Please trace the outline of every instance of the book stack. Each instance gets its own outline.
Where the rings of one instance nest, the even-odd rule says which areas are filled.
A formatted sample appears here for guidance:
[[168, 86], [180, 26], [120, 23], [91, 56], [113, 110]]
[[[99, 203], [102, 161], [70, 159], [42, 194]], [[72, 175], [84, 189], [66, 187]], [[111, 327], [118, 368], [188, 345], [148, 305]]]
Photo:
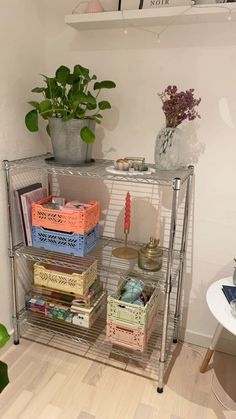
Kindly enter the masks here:
[[90, 328], [94, 323], [104, 309], [106, 300], [106, 294], [103, 290], [102, 285], [98, 278], [96, 280], [85, 293], [84, 295], [79, 295], [37, 286], [33, 284], [31, 291], [25, 295], [25, 305], [26, 309], [35, 313], [46, 316], [53, 319], [65, 321], [69, 323], [72, 323], [85, 328]]
[[22, 242], [26, 245], [32, 245], [32, 203], [39, 200], [44, 198], [47, 196], [47, 192], [46, 188], [43, 188], [41, 183], [35, 183], [16, 190], [15, 193], [16, 203], [19, 216], [20, 224], [21, 236]]
[[26, 295], [25, 302], [26, 309], [53, 319], [61, 320], [81, 326], [81, 327], [90, 328], [104, 309], [106, 298], [106, 294], [103, 290], [102, 284], [97, 276], [97, 260], [88, 263], [87, 267], [83, 272], [53, 265], [37, 263], [34, 264], [34, 284], [30, 292]]

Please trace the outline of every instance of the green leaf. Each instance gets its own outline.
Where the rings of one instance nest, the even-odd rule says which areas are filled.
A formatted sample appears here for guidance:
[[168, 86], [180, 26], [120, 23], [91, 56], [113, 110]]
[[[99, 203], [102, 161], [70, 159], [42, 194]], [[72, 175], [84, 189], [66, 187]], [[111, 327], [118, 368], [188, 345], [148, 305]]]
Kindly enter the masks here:
[[62, 121], [68, 121], [72, 119], [73, 119], [73, 115], [71, 114], [67, 115], [69, 114], [65, 115], [62, 117]]
[[9, 382], [8, 372], [8, 368], [7, 364], [0, 361], [0, 394], [8, 384]]
[[105, 80], [101, 82], [96, 82], [94, 85], [94, 90], [99, 90], [104, 88], [108, 89], [115, 88], [116, 86], [116, 85], [113, 81]]
[[26, 126], [30, 132], [34, 132], [38, 131], [38, 115], [37, 110], [34, 109], [27, 113], [25, 117], [25, 122]]
[[88, 92], [87, 94], [88, 104], [92, 105], [96, 105], [97, 107], [97, 101], [95, 97], [90, 93], [92, 92]]
[[74, 66], [74, 71], [73, 75], [76, 77], [80, 76], [84, 78], [88, 81], [90, 80], [89, 73], [89, 69], [86, 68], [82, 66], [77, 64], [77, 65]]
[[70, 69], [68, 67], [61, 65], [56, 71], [56, 79], [60, 84], [64, 85], [66, 84], [70, 74]]
[[111, 109], [111, 106], [109, 102], [105, 100], [104, 101], [100, 101], [98, 104], [100, 110]]
[[42, 88], [39, 87], [37, 87], [33, 89], [30, 91], [37, 93], [41, 93], [45, 91], [45, 88], [41, 87]]
[[79, 80], [77, 79], [75, 79], [73, 75], [74, 74], [69, 74], [67, 79], [66, 84], [71, 85], [72, 85]]
[[39, 108], [39, 102], [33, 101], [28, 101], [30, 102], [26, 102], [29, 104], [34, 107], [34, 108], [38, 110]]
[[97, 103], [93, 104], [88, 103], [87, 105], [87, 109], [90, 110], [95, 110], [97, 107]]
[[80, 134], [81, 138], [85, 143], [90, 144], [88, 143], [93, 143], [95, 140], [95, 134], [86, 126], [85, 126], [81, 128]]
[[101, 119], [103, 119], [103, 116], [100, 114], [95, 114], [91, 116], [91, 119], [95, 120], [97, 123], [101, 124]]
[[101, 120], [97, 118], [96, 117], [95, 115], [92, 119], [96, 122], [96, 123], [101, 124]]
[[49, 124], [47, 124], [46, 129], [46, 131], [50, 137], [51, 137]]
[[84, 119], [85, 115], [85, 110], [79, 107], [79, 109], [78, 107], [75, 113], [75, 117], [78, 119]]
[[96, 99], [91, 96], [93, 95], [87, 95], [84, 93], [80, 91], [78, 92], [72, 96], [71, 100], [72, 102], [72, 106], [74, 110], [78, 107], [77, 106], [81, 104], [94, 103], [94, 99]]
[[51, 110], [52, 106], [50, 100], [46, 99], [42, 101], [39, 104], [39, 110], [40, 114], [49, 110]]
[[56, 85], [56, 86], [52, 87], [54, 88], [49, 88], [49, 87], [45, 89], [45, 95], [47, 99], [51, 99], [61, 97], [62, 95], [62, 91], [63, 91], [61, 86]]

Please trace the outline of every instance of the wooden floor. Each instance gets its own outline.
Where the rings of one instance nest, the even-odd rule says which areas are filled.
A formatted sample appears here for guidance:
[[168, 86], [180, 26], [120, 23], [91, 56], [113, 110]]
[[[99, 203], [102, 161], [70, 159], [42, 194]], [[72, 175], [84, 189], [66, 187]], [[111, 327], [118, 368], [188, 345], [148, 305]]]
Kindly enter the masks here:
[[198, 372], [204, 350], [201, 348], [178, 344], [175, 354], [175, 364], [171, 365], [165, 377], [168, 381], [163, 394], [156, 394], [156, 383], [147, 379], [84, 359], [71, 354], [22, 339], [21, 344], [17, 346], [13, 346], [1, 357], [9, 366], [10, 383], [0, 396], [0, 419], [8, 419], [20, 418], [25, 419], [160, 419], [236, 419], [236, 413], [231, 412], [221, 405], [214, 395], [214, 391], [222, 402], [232, 410], [236, 410], [236, 357], [217, 352], [209, 369], [204, 375]]

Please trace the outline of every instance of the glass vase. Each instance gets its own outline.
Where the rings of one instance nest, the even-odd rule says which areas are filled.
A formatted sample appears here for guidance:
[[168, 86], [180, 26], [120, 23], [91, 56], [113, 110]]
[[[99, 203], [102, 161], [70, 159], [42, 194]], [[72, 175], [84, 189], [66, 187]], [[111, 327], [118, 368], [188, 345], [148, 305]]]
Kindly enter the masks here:
[[156, 168], [162, 170], [174, 170], [179, 169], [184, 166], [183, 159], [183, 145], [184, 145], [182, 136], [182, 132], [177, 126], [176, 128], [170, 127], [163, 127], [158, 134], [156, 140], [155, 149], [155, 153], [154, 157]]

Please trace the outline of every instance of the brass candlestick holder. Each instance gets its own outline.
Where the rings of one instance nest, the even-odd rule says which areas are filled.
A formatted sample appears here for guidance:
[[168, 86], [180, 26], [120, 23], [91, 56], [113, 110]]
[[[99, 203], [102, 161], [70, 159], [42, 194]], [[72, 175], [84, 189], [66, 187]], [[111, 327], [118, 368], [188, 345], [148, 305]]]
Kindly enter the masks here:
[[127, 230], [124, 231], [125, 237], [125, 245], [121, 247], [118, 247], [112, 250], [112, 255], [118, 258], [125, 259], [134, 259], [138, 257], [138, 251], [135, 249], [131, 247], [127, 246], [128, 239], [128, 235], [129, 231]]

